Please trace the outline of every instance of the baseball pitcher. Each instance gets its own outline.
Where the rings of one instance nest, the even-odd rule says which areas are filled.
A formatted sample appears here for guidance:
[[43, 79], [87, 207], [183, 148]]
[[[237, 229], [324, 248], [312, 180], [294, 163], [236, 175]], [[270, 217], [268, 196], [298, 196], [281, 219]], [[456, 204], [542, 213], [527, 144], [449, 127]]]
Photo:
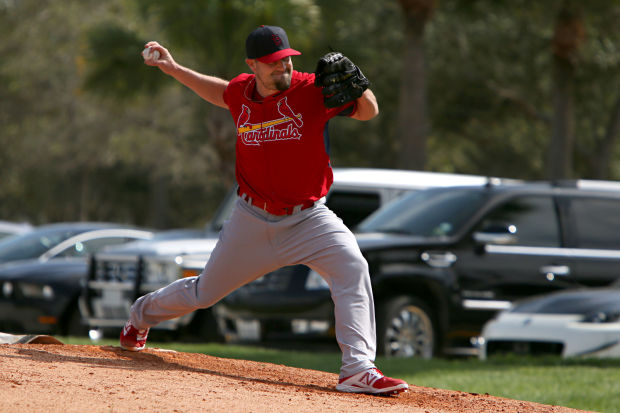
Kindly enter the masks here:
[[396, 394], [408, 390], [407, 382], [384, 376], [374, 364], [376, 345], [374, 304], [368, 267], [351, 232], [334, 213], [325, 206], [325, 198], [333, 181], [328, 150], [327, 124], [332, 117], [340, 115], [363, 121], [371, 119], [378, 114], [377, 101], [360, 69], [341, 53], [328, 53], [318, 61], [315, 74], [294, 71], [291, 57], [302, 54], [291, 48], [285, 30], [274, 26], [261, 26], [248, 35], [246, 42], [247, 64], [252, 73], [241, 74], [229, 81], [198, 73], [177, 63], [168, 50], [155, 41], [147, 43], [143, 54], [147, 65], [156, 67], [188, 87], [205, 100], [230, 111], [236, 126], [236, 179], [239, 186], [238, 197], [233, 213], [221, 231], [218, 242], [204, 270], [199, 276], [180, 279], [161, 289], [139, 298], [132, 307], [130, 318], [121, 332], [120, 344], [125, 350], [138, 351], [144, 349], [149, 328], [165, 320], [178, 317], [195, 310], [209, 307], [237, 288], [283, 266], [305, 264], [321, 275], [328, 282], [334, 303], [336, 338], [342, 351], [342, 363], [337, 391], [378, 394]]

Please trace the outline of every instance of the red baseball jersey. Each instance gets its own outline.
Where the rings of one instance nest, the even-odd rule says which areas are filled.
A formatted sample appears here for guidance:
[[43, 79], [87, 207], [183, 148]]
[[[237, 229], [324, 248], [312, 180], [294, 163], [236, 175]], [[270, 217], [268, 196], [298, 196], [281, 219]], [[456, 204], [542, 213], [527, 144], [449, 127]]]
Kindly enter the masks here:
[[328, 120], [355, 104], [351, 103], [342, 107], [329, 109], [324, 106], [321, 89], [314, 85], [315, 74], [293, 71], [290, 88], [265, 98], [256, 99], [256, 83], [254, 74], [241, 74], [230, 82], [224, 94], [224, 99], [236, 124], [237, 133], [236, 150], [236, 178], [240, 188], [239, 193], [246, 194], [254, 199], [260, 199], [277, 208], [285, 208], [316, 200], [326, 195], [333, 181], [328, 149], [327, 124]]

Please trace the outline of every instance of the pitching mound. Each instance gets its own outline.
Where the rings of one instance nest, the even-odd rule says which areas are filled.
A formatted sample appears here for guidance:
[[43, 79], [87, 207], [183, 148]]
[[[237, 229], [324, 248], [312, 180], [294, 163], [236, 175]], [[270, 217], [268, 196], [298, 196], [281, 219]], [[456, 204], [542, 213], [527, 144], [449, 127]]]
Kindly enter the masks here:
[[129, 411], [186, 412], [194, 411], [217, 412], [307, 412], [314, 413], [326, 411], [351, 412], [472, 412], [543, 412], [566, 413], [578, 410], [482, 395], [412, 386], [409, 391], [398, 396], [381, 397], [338, 393], [335, 389], [336, 374], [263, 363], [219, 358], [207, 355], [151, 349], [138, 353], [124, 351], [117, 347], [51, 344], [0, 344], [0, 412], [42, 411], [47, 412], [125, 412]]

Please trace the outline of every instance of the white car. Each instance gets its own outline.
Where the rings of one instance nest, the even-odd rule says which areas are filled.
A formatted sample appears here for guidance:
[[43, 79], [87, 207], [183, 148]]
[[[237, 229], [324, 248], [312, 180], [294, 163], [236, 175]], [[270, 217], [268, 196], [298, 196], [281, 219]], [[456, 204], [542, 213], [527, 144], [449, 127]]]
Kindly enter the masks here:
[[485, 324], [481, 335], [479, 357], [483, 359], [498, 354], [514, 353], [524, 355], [559, 355], [565, 358], [572, 357], [620, 357], [620, 283], [615, 283], [609, 287], [569, 290], [547, 294], [515, 303], [511, 309], [502, 312]]

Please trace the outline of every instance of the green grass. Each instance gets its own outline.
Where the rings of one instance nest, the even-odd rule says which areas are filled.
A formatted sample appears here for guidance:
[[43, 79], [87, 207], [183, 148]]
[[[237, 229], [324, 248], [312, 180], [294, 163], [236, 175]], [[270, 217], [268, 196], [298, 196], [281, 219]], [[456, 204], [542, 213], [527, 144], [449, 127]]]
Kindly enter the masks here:
[[[580, 359], [564, 360], [554, 357], [537, 358], [525, 357], [504, 357], [481, 361], [474, 358], [421, 360], [401, 359], [388, 359], [379, 357], [376, 363], [385, 374], [403, 379], [415, 385], [483, 394], [587, 410], [606, 412], [620, 412], [620, 359]], [[186, 352], [204, 353], [218, 357], [259, 361], [337, 373], [340, 365], [340, 352], [308, 351], [281, 350], [251, 346], [214, 344], [195, 344], [168, 342], [149, 342], [149, 347], [157, 347]], [[93, 344], [86, 338], [61, 338], [66, 344]], [[118, 345], [117, 340], [102, 340], [99, 345]]]

